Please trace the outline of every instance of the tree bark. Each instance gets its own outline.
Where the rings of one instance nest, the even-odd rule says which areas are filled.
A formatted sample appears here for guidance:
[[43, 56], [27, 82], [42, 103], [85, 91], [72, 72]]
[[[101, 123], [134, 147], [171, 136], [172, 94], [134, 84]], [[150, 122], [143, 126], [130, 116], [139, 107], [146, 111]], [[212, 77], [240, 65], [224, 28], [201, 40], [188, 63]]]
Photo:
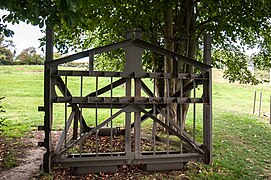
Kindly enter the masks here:
[[[173, 6], [167, 5], [163, 13], [164, 23], [164, 48], [168, 50], [176, 52], [180, 54], [194, 59], [196, 54], [197, 40], [196, 42], [195, 19], [195, 7], [194, 0], [189, 0], [177, 5], [174, 9]], [[169, 80], [165, 79], [167, 80], [162, 81], [157, 80], [156, 84], [157, 90], [157, 96], [169, 96], [176, 91], [180, 89], [181, 86], [178, 80]], [[183, 129], [185, 126], [186, 118], [189, 107], [188, 103], [178, 107], [176, 104], [171, 104], [169, 114], [170, 114], [170, 118], [174, 120], [177, 124], [182, 125]], [[164, 57], [164, 64], [160, 63], [157, 55], [153, 54], [154, 69], [156, 72], [173, 73], [173, 62], [172, 58], [168, 57]], [[193, 67], [189, 65], [185, 64], [179, 64], [179, 71], [182, 73], [193, 73], [194, 71]], [[188, 84], [191, 80], [183, 80], [183, 87]], [[180, 121], [180, 113], [182, 107], [182, 124]], [[176, 11], [178, 5], [184, 7]], [[191, 94], [189, 93], [185, 95], [190, 98]]]
[[[191, 58], [194, 59], [196, 54], [197, 40], [196, 42], [195, 20], [195, 13], [194, 0], [187, 0], [183, 5], [183, 6], [185, 10], [180, 12], [176, 14], [175, 29], [174, 27], [175, 32], [173, 33], [177, 35], [177, 39], [175, 41], [174, 47], [174, 51], [180, 54]], [[176, 113], [176, 117], [175, 121], [176, 123], [181, 124], [180, 119], [182, 119], [182, 128], [185, 128], [185, 124], [187, 116], [187, 113], [189, 109], [189, 104], [183, 104], [182, 106], [174, 107], [173, 108]], [[187, 64], [179, 64], [179, 71], [182, 73], [193, 73], [195, 69], [191, 66]], [[181, 86], [178, 80], [174, 83], [175, 89], [175, 90], [179, 90]], [[183, 80], [183, 87], [187, 85], [190, 81], [191, 80]], [[188, 93], [185, 97], [190, 97], [192, 93]], [[180, 118], [180, 113], [182, 107], [182, 118]]]

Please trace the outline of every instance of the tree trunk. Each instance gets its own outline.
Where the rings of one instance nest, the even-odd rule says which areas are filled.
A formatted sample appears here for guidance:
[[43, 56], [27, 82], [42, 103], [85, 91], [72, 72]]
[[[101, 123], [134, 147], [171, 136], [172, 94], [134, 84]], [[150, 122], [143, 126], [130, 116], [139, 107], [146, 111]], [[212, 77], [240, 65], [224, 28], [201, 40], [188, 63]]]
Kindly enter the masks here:
[[[196, 54], [196, 50], [195, 29], [195, 15], [194, 6], [191, 6], [188, 10], [186, 18], [187, 30], [187, 36], [188, 34], [187, 41], [187, 45], [186, 56], [191, 58], [194, 59]], [[182, 127], [185, 128], [185, 125], [187, 113], [189, 108], [189, 104], [185, 104], [184, 106], [183, 104], [183, 113], [182, 117], [183, 121], [182, 123]], [[185, 69], [185, 73], [192, 73], [194, 72], [194, 68], [190, 65], [186, 65]], [[191, 80], [188, 80], [184, 81], [184, 86], [188, 84], [190, 81]], [[187, 97], [189, 97], [191, 96], [191, 92], [190, 91], [187, 95]], [[193, 0], [191, 0], [191, 3], [193, 3]]]
[[[195, 24], [195, 15], [194, 0], [187, 0], [183, 5], [183, 6], [186, 11], [182, 11], [182, 13], [176, 14], [175, 28], [173, 29], [175, 30], [174, 34], [177, 34], [177, 40], [173, 41], [175, 42], [173, 50], [178, 53], [180, 54], [191, 58], [194, 59], [196, 54], [196, 47], [197, 43], [195, 37], [196, 39]], [[189, 108], [189, 104], [185, 104], [181, 106], [171, 106], [171, 112], [173, 112], [176, 118], [175, 121], [177, 124], [181, 124], [180, 119], [180, 113], [182, 107], [182, 128], [185, 128], [185, 124], [188, 110]], [[193, 67], [187, 64], [180, 64], [180, 65], [179, 69], [181, 73], [193, 73], [194, 71]], [[179, 90], [181, 86], [179, 82], [180, 81], [173, 82], [174, 87], [170, 87], [172, 91], [177, 90]], [[183, 80], [183, 87], [187, 85], [190, 81], [191, 80]], [[165, 39], [165, 48], [167, 48], [168, 50], [168, 43]], [[190, 97], [192, 93], [188, 93], [185, 97]], [[165, 35], [169, 36], [168, 35], [167, 31], [165, 31]], [[168, 21], [165, 21], [165, 23], [169, 23]], [[171, 45], [170, 48], [172, 48]], [[166, 28], [166, 24], [165, 25]]]
[[[174, 40], [173, 29], [173, 11], [172, 7], [169, 7], [168, 9], [167, 7], [164, 13], [165, 22], [164, 31], [164, 39], [165, 45], [164, 43], [164, 48], [171, 51], [174, 51], [174, 43], [173, 38]], [[173, 79], [165, 79], [164, 86], [165, 91], [164, 92], [164, 96], [167, 97], [171, 96], [175, 91], [175, 80]], [[167, 118], [174, 119], [174, 118], [176, 115], [176, 108], [177, 108], [176, 104], [168, 104], [165, 111], [166, 111], [168, 115], [169, 116], [165, 118], [165, 122], [172, 127], [173, 127], [172, 124], [169, 123], [169, 119], [168, 121]], [[173, 73], [173, 59], [170, 57], [164, 57], [164, 73]]]
[[[189, 0], [177, 5], [175, 9], [171, 6], [167, 6], [164, 11], [163, 15], [164, 19], [164, 48], [168, 50], [176, 52], [180, 54], [194, 59], [195, 58], [197, 42], [195, 38], [195, 15], [194, 0]], [[178, 80], [172, 80], [174, 79], [167, 80], [162, 81], [157, 80], [156, 85], [157, 88], [156, 92], [157, 96], [170, 96], [174, 92], [180, 89], [180, 84]], [[171, 104], [169, 110], [170, 118], [175, 118], [174, 120], [177, 124], [182, 125], [183, 129], [185, 126], [186, 118], [189, 107], [189, 105], [185, 104], [181, 106], [177, 106], [176, 104]], [[164, 57], [164, 64], [160, 63], [158, 56], [154, 52], [153, 56], [154, 68], [155, 72], [173, 73], [173, 63], [172, 58], [168, 57]], [[179, 64], [179, 71], [182, 73], [193, 73], [194, 71], [193, 67], [189, 65], [185, 64]], [[183, 80], [183, 87], [188, 84], [191, 80]], [[180, 113], [182, 107], [182, 124], [180, 121]], [[183, 7], [183, 9], [176, 11], [178, 5]], [[192, 95], [189, 93], [185, 96], [189, 97]], [[168, 107], [164, 110], [167, 111]], [[173, 23], [173, 19], [176, 21]]]

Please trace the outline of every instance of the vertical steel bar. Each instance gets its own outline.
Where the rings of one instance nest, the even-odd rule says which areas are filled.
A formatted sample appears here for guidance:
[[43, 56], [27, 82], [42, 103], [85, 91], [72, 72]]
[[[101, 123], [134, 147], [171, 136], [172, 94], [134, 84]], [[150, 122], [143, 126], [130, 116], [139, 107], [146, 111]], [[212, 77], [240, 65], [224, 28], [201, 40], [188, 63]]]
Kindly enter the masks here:
[[[196, 103], [194, 103], [193, 106], [193, 142], [195, 142], [196, 136]], [[196, 97], [196, 87], [195, 78], [193, 81], [193, 86], [194, 90], [193, 95], [195, 99]]]
[[93, 66], [94, 62], [94, 56], [93, 51], [89, 51], [89, 75], [93, 75], [94, 73], [94, 64]]
[[[153, 123], [152, 132], [153, 148], [153, 153], [155, 156], [156, 152], [156, 138], [157, 124], [154, 120]], [[156, 96], [156, 80], [154, 77], [153, 83], [154, 81], [153, 86], [153, 93], [154, 91], [153, 95], [153, 98], [157, 97]], [[156, 106], [154, 101], [153, 106], [153, 114], [156, 118], [157, 115], [156, 110]]]
[[74, 111], [76, 111], [76, 114], [74, 118], [73, 131], [73, 138], [74, 140], [77, 139], [78, 133], [78, 123], [80, 116], [79, 118], [79, 114], [80, 112], [78, 111], [80, 110], [74, 107], [73, 110]]
[[[180, 118], [180, 133], [182, 136], [183, 130], [183, 105], [181, 102], [179, 107], [180, 109], [180, 116], [179, 114]], [[184, 97], [183, 96], [183, 81], [184, 80], [180, 79], [180, 98]], [[183, 143], [181, 138], [180, 140], [180, 152], [182, 155], [183, 147]]]
[[[97, 132], [95, 134], [95, 139], [96, 151], [96, 155], [98, 158], [98, 134], [99, 130], [97, 130]], [[98, 110], [97, 105], [96, 103], [95, 112], [95, 124], [97, 128], [98, 125]], [[96, 87], [95, 86], [96, 89], [96, 97], [98, 97], [98, 76], [96, 76], [96, 83], [95, 81]]]
[[[111, 156], [113, 156], [113, 150], [112, 152], [113, 146], [113, 134], [112, 130], [113, 124], [113, 120], [111, 120], [110, 123], [110, 129], [111, 127], [110, 132], [110, 146]], [[113, 77], [111, 77], [110, 80], [111, 85], [110, 88], [110, 96], [112, 99], [113, 95]], [[111, 118], [113, 114], [112, 110], [113, 108], [112, 106], [112, 102], [110, 105], [110, 114]]]
[[[97, 128], [98, 125], [98, 110], [97, 105], [96, 103], [95, 112], [95, 124]], [[96, 89], [96, 97], [98, 97], [98, 76], [96, 76], [96, 83], [95, 81], [96, 87], [95, 86]]]
[[[79, 119], [80, 123], [80, 138], [82, 135], [82, 119], [83, 113], [82, 104], [80, 104], [80, 115]], [[83, 76], [80, 76], [80, 97], [84, 96], [83, 95]], [[80, 141], [80, 157], [82, 157], [82, 141]]]
[[95, 132], [95, 137], [96, 151], [96, 157], [98, 157], [99, 150], [98, 141], [98, 134], [99, 130], [97, 130], [96, 134]]
[[[125, 115], [125, 150], [126, 156], [131, 156], [131, 112], [126, 112]], [[129, 78], [127, 78], [126, 81], [125, 91], [126, 97], [131, 97], [131, 79]]]
[[[135, 155], [136, 157], [140, 156], [141, 148], [141, 113], [139, 112], [135, 112], [134, 115], [134, 122], [135, 126], [134, 126], [135, 148]], [[135, 83], [134, 88], [135, 94], [135, 98], [141, 97], [141, 79], [139, 78], [135, 78], [134, 81]]]
[[[169, 121], [170, 117], [170, 105], [168, 102], [167, 107], [167, 112], [166, 123], [169, 127], [170, 125]], [[169, 81], [170, 81], [167, 77], [166, 81], [167, 85], [166, 83], [167, 89], [167, 97], [171, 96], [170, 95], [170, 85]], [[169, 154], [169, 131], [170, 130], [166, 129], [167, 137], [167, 154]]]
[[255, 113], [256, 101], [257, 90], [256, 92], [255, 90], [254, 94], [254, 98], [253, 111], [253, 115]]
[[[65, 129], [64, 141], [64, 145], [65, 149], [67, 145], [67, 132], [68, 134], [67, 129], [67, 109], [68, 105], [67, 107], [67, 102], [65, 102], [65, 125], [64, 129]], [[68, 87], [67, 80], [67, 76], [65, 76], [65, 85], [64, 96], [67, 97], [67, 85]]]
[[[152, 136], [153, 142], [153, 153], [155, 156], [156, 152], [156, 137], [157, 127], [157, 123], [155, 122], [153, 122]], [[157, 117], [156, 106], [157, 105], [153, 104], [153, 114], [156, 118]]]
[[260, 92], [260, 96], [259, 109], [259, 116], [258, 114], [259, 118], [261, 114], [261, 110], [262, 100], [262, 92]]

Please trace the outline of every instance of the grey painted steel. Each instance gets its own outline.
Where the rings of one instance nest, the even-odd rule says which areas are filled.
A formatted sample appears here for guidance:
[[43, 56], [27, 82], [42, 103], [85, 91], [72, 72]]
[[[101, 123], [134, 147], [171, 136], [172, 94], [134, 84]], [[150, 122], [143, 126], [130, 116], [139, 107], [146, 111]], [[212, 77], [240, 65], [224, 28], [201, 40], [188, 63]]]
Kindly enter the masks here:
[[80, 156], [76, 156], [70, 155], [70, 157], [62, 158], [56, 158], [54, 159], [55, 163], [60, 164], [61, 164], [65, 167], [74, 167], [95, 166], [115, 165], [119, 165], [124, 164], [130, 161], [131, 164], [152, 163], [164, 163], [169, 162], [174, 163], [181, 162], [196, 161], [200, 160], [202, 157], [202, 155], [197, 153], [185, 153], [181, 154], [178, 152], [170, 152], [169, 154], [166, 152], [159, 152], [155, 155], [152, 154], [152, 152], [143, 152], [142, 151], [141, 156], [137, 157], [133, 154], [132, 158], [131, 160], [129, 156], [125, 156], [125, 154], [119, 153], [115, 153], [114, 156], [111, 156], [111, 153], [106, 154], [102, 154], [102, 156], [96, 157], [95, 154], [82, 154], [82, 158], [76, 158]]
[[[47, 32], [46, 57], [44, 83], [44, 108], [38, 108], [45, 111], [44, 125], [38, 128], [45, 131], [45, 138], [44, 142], [40, 143], [46, 147], [47, 151], [44, 156], [44, 172], [50, 172], [51, 164], [67, 167], [76, 167], [79, 173], [106, 171], [116, 171], [118, 165], [129, 164], [139, 164], [147, 170], [172, 170], [182, 168], [183, 163], [190, 161], [203, 161], [209, 165], [212, 160], [212, 90], [211, 51], [211, 39], [209, 35], [205, 36], [204, 51], [204, 63], [202, 63], [146, 42], [139, 39], [141, 36], [138, 30], [129, 34], [129, 39], [118, 43], [96, 48], [72, 55], [53, 61], [53, 32], [49, 28]], [[114, 72], [94, 71], [94, 63], [95, 55], [105, 52], [111, 51], [120, 48], [124, 50], [126, 57], [126, 61], [123, 72]], [[142, 54], [144, 50], [148, 50], [164, 56], [172, 57], [174, 68], [174, 73], [154, 72], [144, 72], [142, 64]], [[54, 151], [51, 144], [52, 108], [52, 103], [65, 103], [65, 124]], [[193, 135], [187, 133], [182, 126], [182, 105], [189, 103], [194, 104], [193, 117]], [[160, 97], [156, 96], [155, 84], [159, 80], [165, 80], [168, 87], [171, 80], [180, 81], [180, 88], [171, 94]], [[58, 65], [76, 60], [85, 57], [89, 57], [89, 66], [88, 71], [58, 70]], [[196, 139], [196, 103], [203, 104], [203, 145], [199, 144]], [[152, 150], [148, 151], [144, 151], [144, 147], [140, 145], [145, 136], [142, 134], [143, 122], [148, 119], [153, 120], [153, 129], [150, 136]], [[79, 96], [73, 96], [67, 86], [67, 76], [78, 76], [80, 79]], [[83, 96], [83, 87], [87, 77], [96, 77], [95, 91]], [[90, 108], [96, 112], [95, 117], [95, 127], [89, 127], [86, 120], [83, 116], [83, 109]], [[201, 74], [185, 73], [178, 73], [180, 63], [189, 64], [201, 70]], [[112, 151], [115, 145], [113, 142], [119, 134], [124, 135], [125, 146], [123, 152], [118, 152]], [[99, 148], [102, 142], [100, 136], [109, 136], [110, 148], [109, 152], [102, 152]], [[119, 130], [112, 122], [120, 115], [125, 114], [125, 125], [123, 130]], [[204, 86], [202, 96], [196, 97], [196, 93], [192, 98], [185, 97], [185, 95], [195, 89], [200, 85]], [[83, 142], [90, 137], [94, 138], [93, 151], [83, 151]], [[177, 104], [180, 111], [178, 116], [171, 117], [169, 106], [171, 103]], [[112, 90], [121, 86], [124, 85], [124, 97], [115, 97]], [[97, 114], [105, 108], [109, 109], [110, 113], [109, 117], [101, 120]], [[165, 128], [166, 136], [162, 138], [157, 136], [157, 124]], [[110, 77], [110, 83], [101, 88], [99, 86], [99, 79]], [[152, 91], [143, 80], [143, 78], [154, 82], [154, 87]], [[158, 150], [156, 143], [163, 143], [166, 150]], [[57, 87], [64, 96], [58, 96], [55, 89]], [[72, 148], [79, 149], [78, 153], [71, 154]], [[183, 80], [191, 81], [185, 86], [183, 86]], [[70, 115], [67, 119], [67, 111], [68, 107], [71, 111]], [[177, 141], [170, 139], [171, 135], [177, 137]], [[174, 121], [174, 118], [179, 118], [180, 125]], [[172, 145], [177, 146], [178, 149], [170, 150]], [[164, 117], [165, 121], [158, 118], [157, 115]], [[147, 97], [143, 97], [142, 90], [146, 93]], [[110, 96], [104, 97], [105, 93], [110, 93]], [[61, 79], [65, 76], [65, 82]], [[113, 81], [113, 77], [119, 80]], [[84, 114], [90, 111], [86, 109]], [[132, 113], [134, 122], [132, 123]], [[130, 133], [134, 129], [134, 134]]]
[[64, 130], [63, 130], [61, 135], [60, 136], [59, 140], [55, 149], [55, 154], [60, 154], [61, 146], [62, 146], [65, 139], [66, 139], [66, 135], [68, 132], [67, 130], [70, 128], [72, 121], [76, 114], [75, 110], [74, 112], [73, 110], [69, 117], [67, 122], [66, 122]]
[[140, 166], [143, 170], [148, 171], [162, 171], [170, 169], [171, 170], [178, 170], [183, 169], [184, 165], [185, 164], [181, 162], [177, 163], [172, 163], [166, 162], [168, 163], [158, 163], [160, 164], [155, 163], [151, 164], [152, 163], [148, 164], [144, 164]]
[[130, 46], [134, 45], [141, 48], [142, 49], [147, 49], [162, 55], [167, 56], [174, 58], [174, 60], [178, 60], [184, 63], [186, 63], [196, 67], [197, 68], [202, 69], [208, 72], [211, 68], [211, 66], [200, 62], [195, 60], [171, 51], [165, 49], [155, 45], [149, 43], [139, 39], [134, 39], [136, 40], [127, 40], [117, 43], [112, 44], [102, 47], [95, 48], [91, 50], [89, 50], [62, 58], [59, 59], [52, 62], [48, 62], [48, 67], [52, 67], [75, 60], [89, 56], [89, 54], [98, 54], [114, 50], [121, 48], [126, 48]]
[[44, 120], [44, 129], [45, 133], [44, 142], [44, 147], [46, 148], [46, 152], [43, 157], [43, 168], [45, 173], [50, 173], [51, 171], [51, 154], [52, 150], [51, 137], [52, 115], [53, 107], [52, 108], [51, 95], [52, 84], [51, 77], [52, 71], [53, 69], [48, 67], [47, 64], [53, 61], [53, 30], [49, 28], [46, 28], [46, 53], [44, 69], [44, 113], [45, 111]]
[[[205, 148], [205, 152], [204, 163], [208, 164], [212, 164], [212, 70], [210, 70], [209, 72], [208, 70], [209, 76], [209, 81], [203, 83], [203, 95], [206, 100], [207, 104], [203, 104], [203, 139], [204, 137], [203, 144]], [[204, 57], [203, 62], [209, 65], [211, 65], [211, 36], [210, 34], [206, 34], [204, 38]]]
[[[140, 156], [141, 148], [141, 114], [141, 110], [140, 110], [134, 113], [134, 122], [135, 126], [134, 129], [135, 139], [134, 137], [135, 145], [135, 156], [138, 157]], [[141, 80], [135, 77], [134, 82], [135, 98], [139, 98], [141, 95]]]
[[[131, 148], [131, 112], [126, 112], [125, 115], [125, 143], [126, 141], [125, 146], [125, 151], [127, 156], [131, 156], [131, 151], [132, 153]], [[126, 79], [126, 87], [125, 91], [126, 97], [131, 97], [131, 79]]]
[[118, 166], [116, 165], [107, 166], [109, 165], [105, 166], [92, 166], [80, 167], [76, 167], [76, 174], [83, 174], [96, 173], [105, 172], [109, 173], [113, 173], [117, 172], [118, 168]]
[[123, 48], [124, 52], [125, 50], [126, 62], [124, 67], [123, 76], [129, 76], [132, 74], [136, 77], [144, 77], [146, 73], [143, 69], [142, 62], [142, 56], [144, 49], [140, 48], [136, 46], [130, 46]]
[[[51, 75], [54, 76], [58, 77], [61, 76], [92, 76], [97, 77], [95, 76], [104, 77], [116, 77], [133, 78], [137, 77], [136, 74], [132, 73], [129, 75], [128, 73], [118, 72], [114, 72], [98, 71], [94, 71], [92, 75], [89, 75], [89, 71], [75, 70], [59, 70], [53, 74]], [[147, 73], [147, 72], [143, 75], [142, 73], [140, 77], [141, 78], [148, 78], [163, 79], [167, 78], [180, 79], [194, 79], [198, 80], [207, 81], [209, 80], [208, 75], [208, 73], [199, 74], [183, 73], [178, 73], [178, 74], [177, 78], [173, 73], [161, 73], [163, 72]]]

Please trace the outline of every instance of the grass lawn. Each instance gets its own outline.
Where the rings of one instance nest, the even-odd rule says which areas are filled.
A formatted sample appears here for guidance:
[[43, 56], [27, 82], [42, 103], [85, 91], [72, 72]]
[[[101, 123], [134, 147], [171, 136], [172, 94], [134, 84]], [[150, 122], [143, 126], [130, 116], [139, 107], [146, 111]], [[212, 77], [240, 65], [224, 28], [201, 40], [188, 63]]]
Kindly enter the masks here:
[[[213, 78], [213, 144], [214, 148], [213, 163], [212, 167], [196, 163], [189, 163], [186, 174], [192, 179], [258, 179], [271, 178], [271, 125], [268, 124], [270, 118], [260, 117], [252, 114], [254, 91], [263, 93], [262, 113], [269, 113], [269, 99], [271, 86], [268, 84], [262, 84], [256, 86], [235, 84], [230, 84], [222, 78], [222, 72], [214, 69]], [[43, 66], [0, 66], [0, 97], [5, 96], [1, 104], [7, 112], [0, 114], [7, 118], [6, 123], [9, 126], [2, 128], [5, 130], [2, 134], [8, 137], [19, 137], [24, 135], [28, 130], [36, 130], [38, 125], [43, 125], [43, 113], [37, 111], [37, 107], [43, 104]], [[56, 121], [54, 127], [57, 128], [61, 121]], [[56, 117], [60, 116], [56, 110]], [[59, 110], [63, 107], [57, 107]]]

